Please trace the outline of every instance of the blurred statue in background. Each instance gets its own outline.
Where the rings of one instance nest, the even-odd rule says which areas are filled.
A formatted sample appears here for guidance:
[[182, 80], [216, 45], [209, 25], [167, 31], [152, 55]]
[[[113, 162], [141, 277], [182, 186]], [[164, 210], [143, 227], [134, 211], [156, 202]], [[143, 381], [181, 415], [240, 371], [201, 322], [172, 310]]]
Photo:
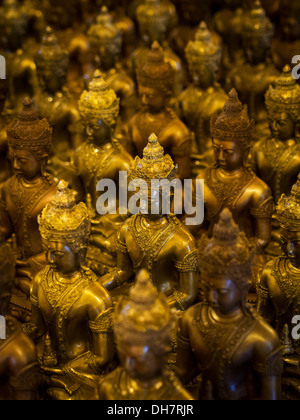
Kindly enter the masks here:
[[[82, 400], [95, 398], [95, 388], [98, 382], [114, 358], [114, 348], [112, 328], [112, 303], [108, 294], [98, 281], [98, 277], [90, 270], [84, 266], [84, 261], [90, 233], [90, 224], [88, 210], [83, 202], [76, 205], [73, 193], [65, 182], [61, 180], [57, 192], [52, 201], [44, 209], [39, 219], [39, 226], [43, 242], [43, 248], [49, 264], [35, 278], [31, 289], [32, 313], [31, 322], [23, 325], [23, 329], [35, 342], [40, 343], [39, 359], [50, 398], [54, 400]], [[41, 341], [44, 337], [44, 346]]]
[[166, 297], [157, 291], [156, 287], [152, 284], [149, 276], [146, 270], [141, 270], [136, 277], [136, 282], [130, 291], [130, 299], [121, 299], [115, 310], [114, 325], [115, 337], [121, 366], [106, 376], [99, 386], [99, 399], [106, 400], [191, 400], [192, 398], [184, 388], [172, 372], [166, 369], [167, 359], [176, 318], [174, 312], [170, 309]]
[[201, 287], [203, 294], [203, 302], [197, 304], [188, 310], [181, 319], [178, 340], [178, 349], [176, 369], [181, 380], [186, 383], [195, 375], [201, 373], [199, 399], [234, 400], [248, 400], [254, 399], [271, 400], [280, 399], [281, 393], [281, 377], [282, 369], [280, 341], [275, 331], [245, 304], [250, 286], [252, 264], [255, 250], [246, 237], [244, 233], [240, 231], [228, 209], [224, 209], [220, 215], [219, 221], [214, 227], [212, 238], [206, 237], [200, 249], [201, 281]]

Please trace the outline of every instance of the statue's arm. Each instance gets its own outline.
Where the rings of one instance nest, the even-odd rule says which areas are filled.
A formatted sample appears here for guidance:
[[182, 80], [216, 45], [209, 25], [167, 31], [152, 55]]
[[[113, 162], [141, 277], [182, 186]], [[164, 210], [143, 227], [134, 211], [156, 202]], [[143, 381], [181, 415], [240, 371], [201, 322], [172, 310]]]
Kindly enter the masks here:
[[275, 317], [275, 309], [271, 299], [269, 285], [271, 282], [272, 273], [271, 263], [268, 263], [263, 270], [260, 277], [257, 287], [257, 311], [262, 317], [266, 321], [271, 325]]
[[6, 202], [6, 197], [5, 190], [3, 187], [1, 191], [0, 204], [0, 234], [3, 235], [4, 239], [6, 240], [10, 238], [14, 232], [13, 224], [12, 223], [10, 217], [8, 213]]

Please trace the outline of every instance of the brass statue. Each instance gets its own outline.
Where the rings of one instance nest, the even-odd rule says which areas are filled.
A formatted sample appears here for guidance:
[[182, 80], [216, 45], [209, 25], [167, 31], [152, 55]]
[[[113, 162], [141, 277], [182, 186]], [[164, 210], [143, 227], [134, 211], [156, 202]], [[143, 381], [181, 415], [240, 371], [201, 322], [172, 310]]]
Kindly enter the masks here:
[[[14, 234], [19, 252], [19, 257], [17, 264], [15, 286], [29, 297], [32, 278], [46, 265], [46, 259], [43, 252], [41, 236], [38, 227], [37, 217], [44, 207], [52, 198], [56, 191], [57, 185], [46, 170], [48, 157], [51, 149], [52, 130], [46, 119], [40, 119], [30, 99], [25, 97], [22, 110], [17, 117], [8, 125], [7, 134], [9, 153], [14, 173], [4, 184], [1, 191], [0, 212], [0, 230], [6, 241]], [[19, 297], [13, 293], [12, 301], [17, 305]], [[22, 301], [21, 308], [28, 305]]]
[[166, 297], [158, 291], [152, 283], [146, 270], [141, 270], [136, 277], [136, 282], [130, 291], [130, 300], [121, 300], [116, 307], [114, 317], [114, 329], [118, 352], [122, 365], [106, 376], [99, 386], [98, 395], [101, 400], [191, 400], [192, 398], [180, 383], [173, 373], [166, 369], [167, 357], [170, 348], [172, 332], [175, 322], [175, 315], [169, 306]]
[[16, 319], [10, 316], [9, 306], [15, 273], [15, 256], [9, 244], [5, 243], [0, 246], [0, 316], [2, 317], [1, 324], [2, 327], [1, 332], [5, 332], [5, 338], [0, 333], [0, 400], [33, 400], [38, 399], [38, 387], [41, 377], [34, 343], [22, 332], [21, 325]]
[[[82, 128], [80, 124], [80, 115], [75, 100], [71, 95], [66, 86], [66, 80], [69, 62], [69, 55], [67, 50], [59, 44], [56, 36], [51, 27], [47, 27], [40, 47], [35, 57], [40, 86], [40, 90], [35, 97], [35, 102], [41, 116], [47, 118], [50, 124], [53, 128], [53, 155], [63, 161], [68, 161], [70, 150], [80, 146], [82, 135]], [[53, 160], [51, 167], [56, 168], [55, 162]], [[59, 177], [60, 173], [53, 172]]]
[[[123, 34], [120, 28], [113, 21], [112, 17], [107, 8], [103, 6], [95, 24], [91, 25], [88, 31], [88, 37], [90, 44], [93, 63], [93, 73], [96, 69], [100, 68], [104, 78], [110, 88], [114, 90], [120, 99], [120, 112], [118, 122], [120, 126], [128, 121], [134, 114], [137, 108], [137, 95], [135, 83], [129, 75], [128, 71], [124, 69], [121, 60]], [[92, 78], [87, 73], [84, 77], [86, 82]]]
[[265, 106], [265, 93], [268, 87], [276, 81], [279, 75], [278, 71], [275, 67], [270, 58], [270, 50], [272, 41], [274, 34], [274, 26], [269, 19], [261, 5], [260, 0], [256, 0], [253, 6], [243, 19], [242, 30], [243, 47], [245, 58], [245, 62], [240, 64], [233, 63], [232, 67], [229, 71], [227, 77], [228, 86], [237, 90], [243, 103], [247, 104], [249, 116], [255, 120], [256, 125], [254, 134], [256, 139], [260, 139], [262, 135], [266, 135], [269, 133], [268, 128], [268, 118]]
[[183, 383], [187, 383], [194, 375], [201, 374], [199, 390], [199, 399], [233, 400], [249, 400], [253, 399], [272, 400], [279, 399], [281, 392], [281, 377], [282, 369], [280, 340], [275, 331], [252, 310], [246, 305], [246, 299], [250, 286], [251, 270], [255, 250], [246, 237], [239, 229], [228, 209], [224, 209], [220, 215], [219, 221], [214, 227], [212, 238], [206, 237], [200, 250], [201, 280], [201, 287], [203, 295], [203, 302], [197, 304], [188, 310], [181, 319], [178, 340], [178, 349], [176, 369]]
[[149, 189], [140, 192], [142, 201], [148, 204], [148, 210], [143, 210], [127, 219], [121, 228], [118, 234], [117, 251], [118, 249], [117, 266], [114, 271], [104, 276], [101, 280], [102, 284], [110, 291], [121, 286], [126, 291], [124, 287], [136, 272], [143, 268], [147, 270], [153, 283], [159, 291], [166, 294], [170, 306], [175, 308], [179, 311], [184, 311], [195, 301], [198, 291], [198, 261], [194, 238], [175, 216], [171, 213], [165, 214], [162, 204], [162, 187], [152, 185], [152, 180], [162, 180], [171, 181], [175, 179], [177, 169], [169, 155], [164, 155], [164, 149], [159, 143], [156, 136], [152, 134], [148, 140], [148, 144], [143, 153], [143, 158], [136, 157], [133, 163], [128, 177], [130, 181], [134, 182], [139, 179], [146, 181]]
[[[282, 342], [284, 346], [284, 353], [285, 369], [283, 374], [284, 394], [299, 398], [299, 380], [300, 376], [299, 365], [299, 360], [300, 349], [299, 344], [297, 322], [295, 323], [293, 318], [299, 315], [299, 292], [300, 270], [300, 254], [299, 250], [300, 230], [300, 176], [295, 184], [292, 188], [291, 192], [288, 196], [283, 194], [279, 200], [276, 209], [276, 215], [280, 228], [280, 237], [283, 254], [269, 261], [262, 271], [257, 290], [258, 297], [257, 310], [265, 320], [276, 328], [278, 335], [282, 338]], [[293, 333], [293, 327], [296, 327], [296, 337]]]
[[148, 139], [152, 132], [155, 132], [158, 137], [161, 144], [172, 157], [179, 169], [178, 176], [181, 179], [189, 178], [190, 172], [191, 137], [188, 129], [171, 108], [169, 104], [172, 97], [174, 85], [174, 72], [170, 64], [165, 62], [163, 48], [155, 41], [145, 63], [138, 68], [137, 79], [138, 77], [138, 86], [142, 107], [130, 120], [125, 135], [126, 143], [132, 147], [131, 152], [132, 156], [138, 156], [142, 157], [143, 149], [146, 147]]
[[95, 398], [95, 388], [100, 378], [113, 360], [114, 352], [112, 326], [112, 303], [108, 294], [100, 284], [96, 275], [83, 265], [91, 227], [87, 208], [82, 202], [76, 205], [73, 192], [68, 188], [66, 181], [61, 181], [58, 190], [51, 203], [47, 204], [39, 219], [39, 226], [43, 242], [43, 247], [49, 264], [34, 279], [31, 290], [32, 312], [31, 322], [23, 325], [23, 330], [38, 344], [44, 336], [44, 344], [39, 355], [39, 359], [50, 398], [56, 400], [78, 400]]
[[[219, 40], [209, 31], [205, 22], [201, 22], [199, 26], [194, 40], [189, 42], [185, 50], [190, 75], [191, 83], [181, 94], [177, 99], [177, 104], [178, 114], [188, 126], [190, 130], [194, 135], [198, 153], [203, 154], [211, 149], [210, 122], [211, 115], [222, 110], [226, 101], [228, 100], [228, 96], [217, 82], [221, 67], [222, 51], [222, 46]], [[204, 161], [208, 163], [210, 157], [206, 156]]]
[[250, 147], [254, 125], [254, 121], [250, 120], [239, 99], [237, 93], [234, 88], [229, 94], [229, 98], [221, 114], [214, 114], [211, 119], [211, 133], [215, 158], [215, 165], [201, 171], [196, 179], [204, 179], [204, 200], [206, 211], [207, 226], [203, 225], [202, 228], [207, 229], [209, 237], [212, 233], [212, 230], [224, 208], [228, 208], [232, 213], [235, 221], [248, 238], [255, 238], [256, 250], [256, 262], [259, 266], [264, 264], [266, 257], [264, 251], [271, 238], [271, 222], [274, 206], [270, 188], [246, 166], [247, 159]]
[[72, 184], [81, 198], [88, 203], [88, 196], [90, 201], [89, 208], [93, 214], [92, 219], [92, 230], [87, 258], [89, 266], [100, 275], [106, 274], [108, 268], [115, 265], [116, 253], [115, 244], [117, 232], [127, 216], [110, 214], [102, 215], [96, 213], [97, 200], [99, 196], [97, 185], [101, 179], [109, 179], [114, 181], [117, 187], [119, 183], [119, 173], [130, 169], [132, 158], [118, 142], [115, 137], [115, 130], [119, 113], [119, 99], [114, 91], [108, 87], [100, 71], [96, 71], [93, 80], [89, 86], [89, 90], [83, 92], [79, 102], [79, 109], [83, 124], [86, 128], [87, 137], [72, 155], [71, 166], [73, 174]]
[[282, 194], [289, 194], [297, 179], [300, 169], [300, 150], [299, 139], [297, 135], [297, 130], [299, 122], [300, 104], [300, 88], [293, 77], [289, 66], [285, 66], [282, 75], [278, 78], [274, 87], [271, 85], [267, 91], [265, 102], [268, 113], [271, 135], [256, 142], [253, 146], [250, 155], [250, 163], [253, 170], [271, 189], [276, 204]]

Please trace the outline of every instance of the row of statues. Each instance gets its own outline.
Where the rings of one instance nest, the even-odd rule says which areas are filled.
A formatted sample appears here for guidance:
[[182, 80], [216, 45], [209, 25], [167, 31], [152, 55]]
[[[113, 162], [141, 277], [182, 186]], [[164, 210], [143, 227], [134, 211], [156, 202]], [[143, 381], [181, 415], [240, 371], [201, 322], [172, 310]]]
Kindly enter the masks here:
[[[285, 37], [275, 38], [275, 27], [295, 25], [297, 2], [278, 1], [278, 5], [265, 1], [226, 2], [225, 8], [214, 2], [208, 7], [194, 2], [159, 0], [126, 2], [74, 0], [68, 3], [68, 13], [62, 11], [59, 2], [44, 2], [43, 8], [31, 1], [4, 0], [0, 10], [0, 21], [4, 21], [3, 55], [7, 57], [7, 80], [0, 80], [2, 121], [1, 138], [0, 261], [0, 313], [6, 324], [6, 337], [0, 340], [0, 399], [105, 400], [137, 399], [164, 400], [299, 399], [299, 338], [292, 332], [298, 312], [300, 160], [298, 154], [300, 97], [290, 58], [278, 67], [275, 39], [298, 46], [297, 34], [285, 31]], [[199, 202], [204, 208], [204, 219], [194, 225], [188, 224], [189, 208], [198, 211]], [[137, 212], [131, 213], [129, 205], [138, 179], [147, 187], [138, 191]], [[192, 192], [185, 188], [176, 196], [176, 181], [185, 186], [192, 179]], [[101, 185], [104, 180], [115, 187], [113, 198]], [[102, 193], [108, 196], [108, 207], [98, 206]], [[174, 197], [183, 204], [181, 212], [171, 203]], [[165, 210], [166, 193], [171, 197], [170, 210]], [[129, 193], [125, 208], [122, 196], [125, 189]], [[140, 45], [136, 41], [136, 30], [141, 34]], [[120, 174], [127, 174], [125, 185]]]

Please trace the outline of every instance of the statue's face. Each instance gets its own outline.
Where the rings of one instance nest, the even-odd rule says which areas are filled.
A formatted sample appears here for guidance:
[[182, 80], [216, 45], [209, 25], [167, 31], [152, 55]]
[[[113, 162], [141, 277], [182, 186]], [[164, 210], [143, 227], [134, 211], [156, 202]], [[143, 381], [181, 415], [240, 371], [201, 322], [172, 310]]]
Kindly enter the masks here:
[[86, 128], [87, 135], [93, 139], [93, 143], [96, 145], [102, 145], [106, 143], [110, 140], [111, 133], [112, 131], [110, 127], [104, 123], [104, 121], [100, 119], [96, 120]]
[[213, 140], [213, 144], [215, 159], [217, 165], [225, 170], [229, 171], [233, 171], [239, 169], [243, 164], [245, 156], [243, 151], [239, 143], [235, 141], [221, 141], [214, 138]]
[[293, 138], [294, 138], [295, 130], [295, 124], [293, 120], [289, 114], [283, 112], [279, 112], [272, 116], [269, 121], [270, 128], [273, 135], [275, 139], [283, 141], [289, 140]]
[[281, 246], [283, 251], [287, 256], [291, 262], [293, 266], [300, 269], [300, 232], [294, 232], [288, 231], [282, 228], [280, 228], [280, 236]]
[[29, 181], [33, 180], [41, 175], [42, 169], [42, 161], [37, 159], [30, 151], [24, 150], [16, 150], [9, 147], [9, 156], [15, 173], [21, 175], [25, 179]]
[[197, 66], [197, 68], [191, 69], [191, 76], [194, 84], [202, 89], [206, 89], [211, 86], [213, 85], [215, 78], [215, 74], [208, 67], [201, 65], [202, 66]]
[[243, 291], [239, 289], [236, 285], [233, 280], [230, 279], [230, 276], [220, 276], [206, 277], [204, 274], [202, 277], [202, 287], [204, 294], [205, 298], [209, 304], [218, 315], [229, 315], [235, 312], [242, 307], [244, 296]]
[[96, 50], [94, 57], [95, 64], [97, 68], [101, 68], [103, 71], [107, 71], [114, 67], [118, 57], [119, 57], [120, 52], [118, 51], [112, 51], [108, 46], [102, 45]]
[[53, 71], [44, 71], [39, 73], [39, 77], [41, 78], [43, 84], [46, 91], [53, 95], [62, 89], [63, 85], [65, 81], [64, 77], [60, 76], [60, 77]]
[[258, 39], [247, 39], [245, 40], [244, 41], [244, 50], [246, 58], [249, 63], [254, 65], [257, 64], [265, 62], [266, 56], [268, 53], [270, 47], [264, 42]]
[[157, 113], [161, 112], [164, 108], [166, 103], [166, 97], [164, 93], [158, 89], [156, 89], [140, 85], [139, 88], [139, 94], [143, 108], [144, 111], [147, 112], [153, 113]]
[[66, 242], [54, 242], [43, 239], [43, 248], [47, 258], [48, 263], [53, 269], [61, 274], [66, 276], [71, 275], [80, 269], [81, 263], [81, 258], [80, 253], [75, 253]]
[[151, 346], [142, 345], [137, 345], [126, 343], [121, 343], [119, 346], [119, 353], [122, 364], [132, 378], [145, 382], [153, 379], [160, 375], [164, 367], [165, 363], [165, 357], [161, 354], [157, 355], [151, 350]]

